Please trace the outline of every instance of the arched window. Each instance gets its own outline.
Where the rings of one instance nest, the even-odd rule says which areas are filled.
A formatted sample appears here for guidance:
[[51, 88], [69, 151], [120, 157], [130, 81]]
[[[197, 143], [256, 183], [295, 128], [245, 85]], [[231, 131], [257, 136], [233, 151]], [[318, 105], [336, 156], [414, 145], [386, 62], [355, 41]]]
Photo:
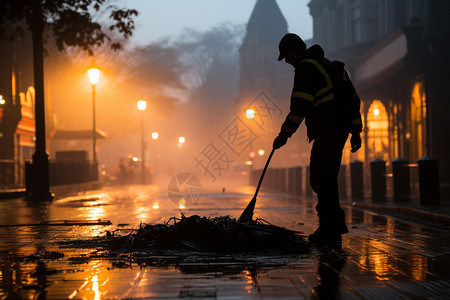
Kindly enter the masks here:
[[426, 116], [426, 99], [424, 90], [424, 86], [422, 82], [418, 82], [414, 85], [411, 97], [411, 158], [410, 156], [411, 161], [414, 161], [421, 157], [426, 156], [425, 150], [426, 141], [425, 143], [426, 134], [425, 136]]
[[389, 126], [388, 115], [385, 107], [383, 103], [379, 100], [374, 100], [371, 104], [368, 111], [367, 118], [367, 133], [368, 131], [367, 141], [368, 157], [370, 161], [374, 159], [379, 159], [389, 161]]

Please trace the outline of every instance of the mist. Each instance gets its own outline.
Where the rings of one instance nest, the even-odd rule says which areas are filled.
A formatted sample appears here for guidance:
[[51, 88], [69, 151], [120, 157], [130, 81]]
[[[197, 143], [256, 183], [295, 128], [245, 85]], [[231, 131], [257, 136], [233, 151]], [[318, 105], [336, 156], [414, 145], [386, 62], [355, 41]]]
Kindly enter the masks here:
[[[61, 53], [50, 46], [46, 60], [46, 74], [47, 129], [50, 140], [50, 156], [54, 157], [57, 151], [85, 150], [92, 157], [92, 138], [73, 140], [52, 138], [59, 131], [92, 131], [92, 89], [86, 71], [94, 65], [101, 70], [100, 80], [96, 87], [96, 128], [105, 136], [97, 141], [97, 156], [104, 175], [113, 179], [117, 177], [121, 160], [135, 172], [139, 171], [143, 141], [145, 150], [145, 160], [151, 177], [158, 178], [158, 183], [164, 185], [177, 173], [189, 172], [203, 177], [205, 172], [198, 168], [195, 158], [235, 117], [235, 99], [238, 95], [239, 63], [239, 49], [244, 33], [244, 27], [225, 23], [203, 32], [187, 28], [181, 36], [164, 39], [144, 46], [125, 46], [124, 50], [117, 53], [105, 47], [95, 49], [95, 55], [91, 57], [80, 50], [70, 49]], [[147, 109], [142, 112], [137, 109], [136, 102], [142, 99], [147, 101]], [[230, 164], [220, 180], [229, 177], [233, 168]], [[141, 121], [144, 125], [144, 141], [141, 140]], [[185, 143], [179, 143], [178, 137], [185, 137]], [[210, 178], [205, 181], [217, 182]]]

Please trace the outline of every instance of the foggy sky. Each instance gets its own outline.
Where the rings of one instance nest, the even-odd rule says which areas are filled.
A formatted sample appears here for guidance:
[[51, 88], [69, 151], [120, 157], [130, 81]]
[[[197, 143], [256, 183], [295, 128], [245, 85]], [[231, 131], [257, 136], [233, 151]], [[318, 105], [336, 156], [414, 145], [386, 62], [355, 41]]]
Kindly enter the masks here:
[[[133, 43], [144, 45], [158, 40], [162, 38], [179, 36], [185, 28], [191, 28], [201, 31], [205, 31], [212, 27], [224, 22], [230, 22], [234, 24], [245, 24], [249, 19], [255, 4], [257, 0], [127, 0], [119, 3], [123, 6], [137, 9], [141, 14], [136, 19], [136, 28], [131, 39]], [[312, 39], [312, 20], [307, 5], [311, 0], [278, 0], [277, 2], [288, 24], [288, 31], [297, 33], [305, 39]]]

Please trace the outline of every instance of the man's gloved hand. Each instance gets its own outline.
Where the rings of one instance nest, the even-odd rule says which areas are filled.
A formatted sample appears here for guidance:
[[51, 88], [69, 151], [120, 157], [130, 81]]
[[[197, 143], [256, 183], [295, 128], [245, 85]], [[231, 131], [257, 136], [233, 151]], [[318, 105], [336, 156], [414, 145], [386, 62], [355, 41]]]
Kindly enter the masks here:
[[280, 132], [278, 136], [274, 139], [273, 146], [274, 149], [278, 149], [285, 145], [287, 141], [288, 137], [285, 133], [284, 135], [283, 132]]
[[353, 133], [350, 140], [351, 144], [351, 152], [353, 153], [357, 151], [357, 150], [361, 148], [361, 144], [362, 144], [361, 138], [359, 133], [355, 133], [354, 135]]

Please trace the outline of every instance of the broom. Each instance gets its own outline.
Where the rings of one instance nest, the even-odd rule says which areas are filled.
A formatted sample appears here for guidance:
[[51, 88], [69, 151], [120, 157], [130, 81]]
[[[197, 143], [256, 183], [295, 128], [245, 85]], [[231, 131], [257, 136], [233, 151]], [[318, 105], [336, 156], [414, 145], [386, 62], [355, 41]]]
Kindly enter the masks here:
[[238, 220], [238, 222], [244, 223], [248, 223], [252, 222], [252, 217], [253, 217], [256, 200], [257, 195], [268, 166], [271, 159], [275, 150], [275, 148], [273, 148], [268, 158], [258, 183], [255, 193], [253, 197], [241, 215]]

